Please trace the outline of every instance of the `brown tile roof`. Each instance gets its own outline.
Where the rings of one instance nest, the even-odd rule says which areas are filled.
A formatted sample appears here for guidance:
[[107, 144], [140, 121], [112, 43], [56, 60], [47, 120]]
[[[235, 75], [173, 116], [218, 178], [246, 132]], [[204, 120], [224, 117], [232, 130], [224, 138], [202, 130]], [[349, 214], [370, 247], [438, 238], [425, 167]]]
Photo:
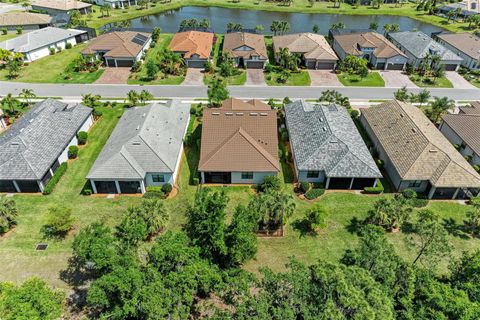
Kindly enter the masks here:
[[147, 33], [130, 31], [117, 31], [100, 35], [100, 36], [91, 41], [87, 47], [80, 53], [85, 54], [93, 54], [99, 52], [106, 52], [104, 56], [117, 58], [122, 57], [136, 57], [140, 53], [144, 46], [132, 40], [139, 34], [150, 39], [151, 34]]
[[[235, 32], [231, 33], [227, 33], [224, 38], [223, 49], [224, 52], [228, 52], [230, 56], [235, 57], [245, 57], [258, 56], [263, 59], [267, 59], [268, 57], [267, 50], [265, 45], [264, 36], [257, 34], [241, 32]], [[242, 46], [246, 46], [252, 48], [252, 51], [248, 51], [244, 50], [235, 51], [233, 50]]]
[[429, 180], [435, 187], [480, 187], [480, 176], [434, 125], [427, 118], [420, 109], [409, 104], [393, 100], [374, 107], [362, 110], [362, 114], [382, 146], [395, 169], [403, 180]]
[[466, 107], [460, 108], [460, 114], [448, 114], [443, 116], [442, 120], [470, 147], [476, 154], [480, 155], [480, 106], [477, 105], [477, 107]]
[[214, 37], [213, 33], [196, 31], [188, 31], [175, 34], [169, 45], [169, 49], [175, 52], [185, 52], [184, 57], [189, 58], [195, 54], [202, 58], [206, 59], [210, 57]]
[[66, 11], [77, 9], [81, 9], [89, 7], [93, 6], [92, 5], [92, 4], [79, 1], [71, 0], [33, 0], [32, 2], [31, 0], [31, 5], [36, 6]]
[[322, 35], [311, 33], [299, 33], [295, 34], [291, 34], [273, 37], [273, 44], [275, 52], [279, 52], [280, 48], [288, 48], [290, 52], [302, 53], [306, 59], [326, 60], [337, 61], [338, 57]]
[[375, 32], [367, 32], [363, 33], [357, 33], [338, 35], [334, 36], [334, 39], [344, 51], [348, 54], [357, 56], [363, 54], [362, 51], [359, 50], [358, 45], [362, 47], [371, 47], [375, 48], [374, 55], [379, 58], [388, 58], [393, 57], [399, 55], [406, 57], [404, 53], [383, 36]]
[[463, 114], [473, 114], [480, 115], [480, 101], [475, 101], [477, 102], [472, 102], [470, 106], [462, 107], [459, 108], [460, 112], [458, 113]]
[[228, 172], [243, 172], [247, 171], [260, 172], [276, 172], [280, 171], [278, 156], [277, 120], [276, 111], [265, 104], [256, 100], [245, 102], [232, 98], [225, 101], [221, 108], [216, 109], [212, 108], [204, 110], [202, 126], [201, 149], [199, 171]]
[[13, 26], [36, 25], [43, 25], [50, 24], [52, 20], [52, 17], [46, 14], [42, 14], [26, 12], [7, 12], [9, 13], [0, 14], [0, 26]]
[[470, 57], [474, 59], [480, 59], [480, 38], [470, 33], [453, 33], [451, 34], [440, 34], [436, 36], [452, 46], [456, 48]]

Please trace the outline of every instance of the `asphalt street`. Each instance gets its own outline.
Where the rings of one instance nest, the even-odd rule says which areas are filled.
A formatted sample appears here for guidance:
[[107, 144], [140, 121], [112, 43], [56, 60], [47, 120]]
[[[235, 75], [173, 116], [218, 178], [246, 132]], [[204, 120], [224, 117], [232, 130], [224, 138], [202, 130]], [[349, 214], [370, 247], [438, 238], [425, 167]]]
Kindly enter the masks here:
[[[165, 86], [153, 85], [149, 86], [135, 85], [86, 84], [44, 84], [9, 82], [0, 82], [0, 96], [4, 96], [8, 93], [18, 95], [23, 88], [27, 88], [32, 89], [37, 96], [50, 97], [77, 98], [86, 93], [98, 94], [103, 97], [114, 98], [124, 98], [130, 90], [140, 91], [145, 88], [157, 98], [167, 98], [171, 97], [180, 98], [202, 98], [207, 96], [207, 88], [204, 86], [191, 86], [185, 85]], [[336, 90], [352, 99], [392, 99], [394, 92], [399, 88], [345, 87], [299, 87], [277, 86], [229, 86], [230, 96], [241, 98], [282, 98], [287, 96], [291, 98], [318, 98], [322, 91], [330, 89]], [[480, 89], [449, 89], [433, 88], [429, 90], [432, 96], [446, 96], [457, 101], [466, 100], [480, 100]], [[422, 89], [409, 89], [410, 92], [417, 92]]]

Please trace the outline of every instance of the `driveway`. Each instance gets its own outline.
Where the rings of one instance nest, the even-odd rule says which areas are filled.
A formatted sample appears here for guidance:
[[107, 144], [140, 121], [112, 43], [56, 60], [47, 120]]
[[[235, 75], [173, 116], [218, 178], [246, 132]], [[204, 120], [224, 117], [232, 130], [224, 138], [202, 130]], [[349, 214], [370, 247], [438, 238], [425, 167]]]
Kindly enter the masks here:
[[115, 68], [111, 67], [113, 68], [105, 68], [105, 70], [98, 80], [94, 83], [99, 84], [126, 84], [128, 80], [130, 73], [130, 68], [122, 67]]
[[394, 88], [406, 87], [409, 88], [417, 88], [417, 86], [409, 79], [408, 75], [405, 74], [401, 71], [390, 70], [384, 71], [380, 70], [379, 73], [384, 80], [385, 82], [385, 87]]
[[331, 70], [308, 70], [309, 75], [311, 80], [311, 86], [343, 86], [339, 80], [338, 79], [337, 75]]
[[464, 78], [461, 75], [454, 71], [447, 71], [446, 74], [446, 78], [452, 83], [453, 87], [453, 88], [466, 89], [471, 89], [476, 88]]
[[203, 85], [203, 80], [204, 76], [203, 69], [199, 68], [188, 68], [187, 71], [186, 76], [182, 84], [183, 85]]
[[264, 76], [264, 70], [262, 69], [248, 69], [247, 67], [246, 72], [247, 74], [246, 85], [255, 86], [266, 86], [266, 84]]

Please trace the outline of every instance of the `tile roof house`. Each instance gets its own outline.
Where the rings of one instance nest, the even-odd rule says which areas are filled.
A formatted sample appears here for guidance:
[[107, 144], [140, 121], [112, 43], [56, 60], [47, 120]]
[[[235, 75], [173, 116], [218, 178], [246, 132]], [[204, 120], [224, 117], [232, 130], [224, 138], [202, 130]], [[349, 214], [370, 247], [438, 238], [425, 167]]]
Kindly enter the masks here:
[[421, 109], [404, 102], [393, 100], [374, 107], [367, 108], [362, 110], [361, 121], [378, 152], [379, 156], [384, 162], [384, 166], [396, 190], [400, 191], [409, 188], [421, 193], [425, 193], [429, 199], [445, 199], [466, 198], [478, 195], [480, 188], [480, 176], [463, 157], [424, 114]]
[[183, 150], [183, 139], [188, 125], [190, 105], [181, 103], [177, 100], [171, 100], [167, 105], [155, 104], [144, 107], [137, 107], [129, 109], [124, 113], [95, 162], [87, 176], [91, 184], [94, 193], [144, 193], [147, 186], [160, 186], [166, 183], [175, 184]]
[[34, 61], [43, 57], [50, 55], [50, 48], [57, 50], [66, 48], [66, 44], [69, 43], [73, 46], [81, 42], [85, 41], [88, 37], [87, 31], [72, 29], [63, 29], [51, 27], [41, 29], [32, 31], [19, 36], [15, 38], [0, 42], [0, 48], [11, 51], [21, 53], [24, 55], [24, 60], [28, 62]]
[[130, 31], [115, 31], [103, 34], [91, 41], [88, 45], [81, 53], [83, 55], [94, 55], [96, 58], [104, 60], [107, 67], [131, 67], [137, 61], [141, 60], [143, 54], [150, 46], [152, 38], [150, 33]]
[[60, 164], [67, 161], [68, 146], [77, 145], [77, 134], [81, 131], [87, 131], [93, 123], [92, 109], [79, 104], [68, 104], [52, 99], [48, 99], [37, 103], [22, 117], [11, 126], [0, 138], [0, 192], [41, 192]]
[[480, 37], [470, 33], [464, 32], [466, 33], [442, 33], [434, 35], [434, 39], [442, 45], [456, 54], [463, 59], [462, 65], [470, 69], [480, 69]]
[[311, 182], [324, 183], [326, 188], [335, 189], [360, 189], [376, 185], [378, 179], [382, 176], [348, 112], [345, 108], [334, 104], [326, 105], [309, 103], [303, 100], [297, 100], [285, 106], [285, 117], [291, 145], [297, 179], [301, 182]]
[[195, 68], [204, 68], [205, 62], [210, 60], [211, 53], [214, 40], [214, 34], [209, 32], [193, 31], [186, 31], [177, 33], [176, 32], [169, 45], [169, 49], [176, 53], [180, 54], [184, 59], [188, 67]]
[[442, 120], [439, 129], [451, 143], [458, 146], [458, 151], [465, 157], [469, 158], [471, 163], [474, 165], [480, 165], [480, 102], [476, 102], [468, 107], [459, 107], [459, 114], [448, 114], [442, 117]]
[[407, 56], [386, 38], [382, 35], [375, 32], [354, 32], [347, 34], [334, 35], [333, 48], [342, 61], [346, 56], [351, 55], [367, 59], [372, 67], [375, 69], [388, 70], [404, 70], [407, 60]]
[[437, 42], [421, 31], [406, 31], [402, 32], [389, 33], [388, 36], [391, 41], [408, 56], [409, 63], [413, 65], [417, 69], [427, 55], [438, 55], [441, 57], [440, 64], [445, 66], [445, 71], [456, 71], [458, 67], [463, 61], [463, 59], [453, 52]]
[[276, 175], [281, 169], [278, 157], [277, 116], [275, 110], [271, 110], [270, 106], [258, 100], [243, 101], [231, 98], [225, 101], [221, 108], [209, 108], [204, 110], [203, 115], [200, 160], [198, 169], [202, 177], [202, 183], [219, 183], [226, 184], [231, 183], [258, 184], [263, 182], [265, 176]]
[[29, 12], [10, 12], [6, 13], [0, 14], [0, 28], [5, 28], [11, 31], [15, 31], [18, 26], [24, 31], [34, 30], [43, 28], [51, 25], [52, 21], [52, 17], [46, 14], [33, 13]]
[[78, 10], [81, 14], [85, 14], [90, 13], [92, 8], [92, 4], [84, 2], [73, 0], [32, 0], [30, 3], [33, 10], [44, 11], [53, 16], [59, 14], [66, 13], [70, 14], [74, 10]]
[[273, 36], [273, 48], [277, 59], [281, 48], [288, 48], [290, 53], [297, 53], [301, 55], [304, 60], [306, 68], [311, 69], [333, 69], [338, 60], [337, 56], [326, 40], [322, 35], [311, 33], [299, 33], [295, 34], [291, 34], [278, 36]]
[[231, 33], [227, 33], [224, 37], [223, 52], [236, 59], [237, 66], [242, 67], [249, 68], [262, 69], [268, 60], [268, 55], [263, 35], [244, 32], [233, 32]]

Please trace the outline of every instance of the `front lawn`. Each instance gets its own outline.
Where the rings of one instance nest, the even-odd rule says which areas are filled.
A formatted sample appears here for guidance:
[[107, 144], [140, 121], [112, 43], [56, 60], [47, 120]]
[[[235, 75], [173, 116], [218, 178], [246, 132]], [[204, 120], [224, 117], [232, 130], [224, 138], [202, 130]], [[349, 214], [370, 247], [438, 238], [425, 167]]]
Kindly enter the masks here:
[[371, 87], [384, 87], [385, 83], [383, 79], [378, 72], [369, 72], [367, 77], [363, 78], [357, 75], [353, 75], [346, 73], [342, 73], [338, 75], [339, 81], [345, 86]]
[[5, 34], [0, 34], [0, 42], [1, 42], [12, 39], [20, 35], [16, 34], [18, 33], [6, 33], [8, 34], [3, 35]]
[[[222, 78], [226, 80], [227, 85], [244, 85], [246, 81], [246, 71], [240, 69], [238, 75], [235, 75], [230, 77]], [[204, 78], [204, 84], [206, 85], [210, 84], [210, 83], [215, 75], [216, 74], [209, 73], [205, 73]]]
[[416, 74], [410, 76], [410, 80], [420, 87], [435, 88], [453, 88], [453, 86], [451, 82], [445, 77], [437, 78], [434, 83], [431, 78], [422, 77]]
[[308, 71], [302, 70], [298, 72], [292, 72], [288, 78], [286, 82], [282, 83], [277, 80], [281, 77], [281, 74], [277, 72], [265, 72], [265, 80], [268, 86], [310, 86], [311, 80]]

